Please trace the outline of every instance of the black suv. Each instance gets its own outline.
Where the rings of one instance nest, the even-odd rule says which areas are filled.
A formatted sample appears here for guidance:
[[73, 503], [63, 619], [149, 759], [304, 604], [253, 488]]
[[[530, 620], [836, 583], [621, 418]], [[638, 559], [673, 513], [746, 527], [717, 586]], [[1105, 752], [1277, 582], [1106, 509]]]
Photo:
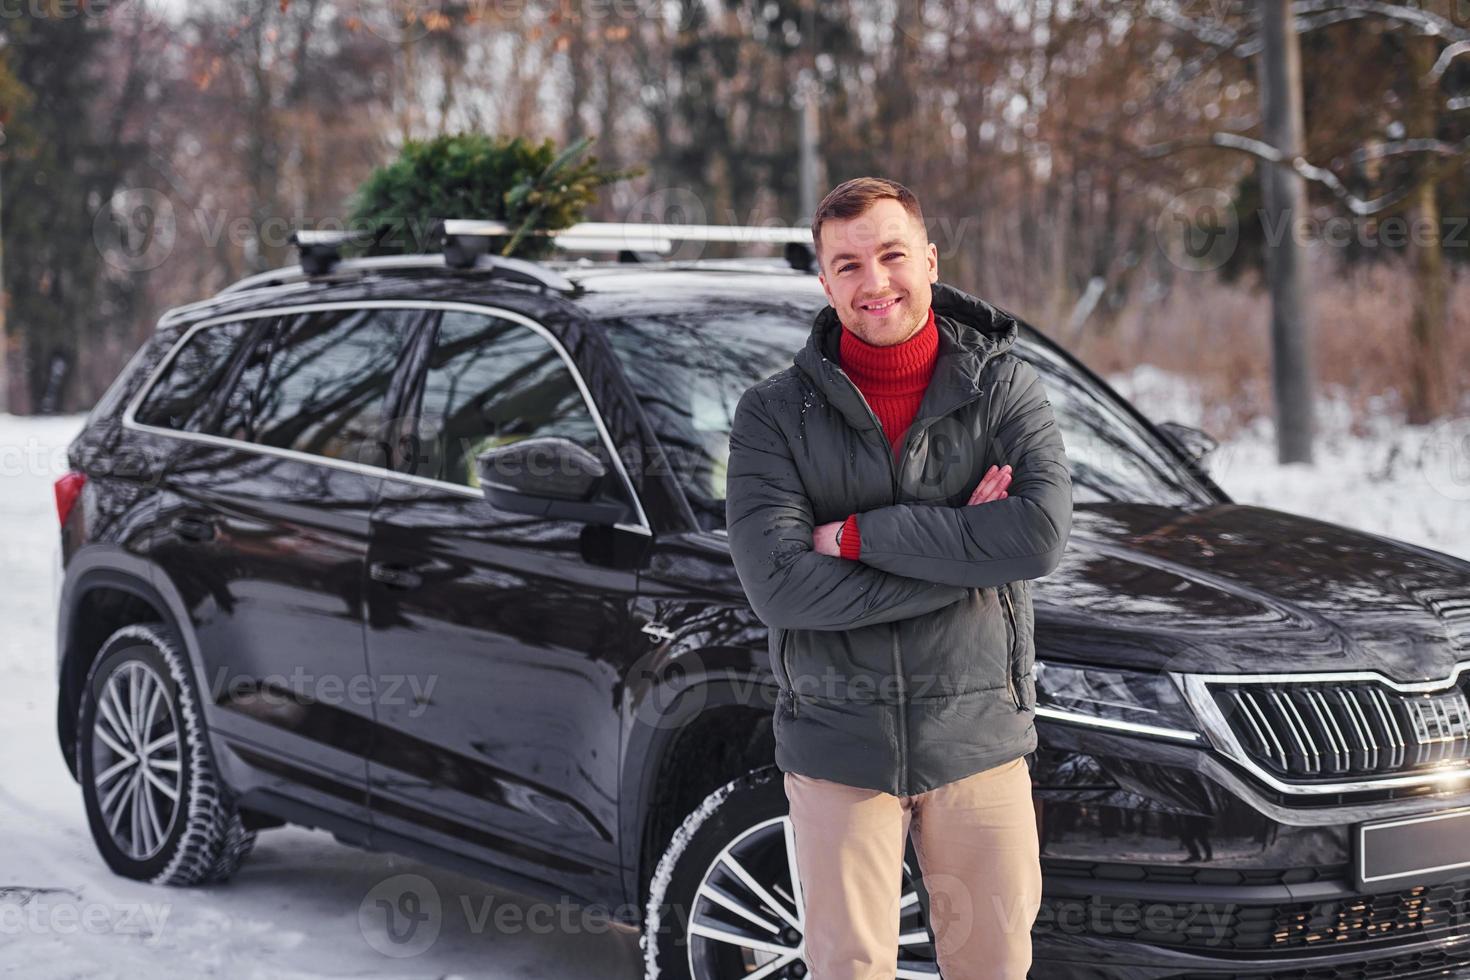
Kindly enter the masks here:
[[[65, 562], [59, 614], [59, 734], [105, 862], [123, 876], [179, 886], [229, 878], [263, 829], [286, 822], [328, 829], [344, 842], [444, 863], [529, 892], [607, 908], [642, 933], [649, 975], [711, 979], [802, 976], [801, 912], [794, 900], [785, 794], [772, 761], [773, 686], [764, 627], [745, 602], [723, 535], [727, 431], [741, 391], [787, 365], [826, 299], [802, 260], [516, 261], [451, 248], [443, 255], [342, 260], [307, 249], [301, 266], [251, 278], [167, 316], [89, 415], [56, 488]], [[1442, 553], [1229, 499], [1203, 472], [1204, 433], [1150, 422], [1066, 353], [1025, 325], [1018, 352], [1040, 371], [1072, 460], [1076, 507], [1068, 554], [1055, 574], [1034, 583], [1038, 748], [1031, 763], [1046, 883], [1034, 944], [1037, 978], [1258, 976], [1320, 978], [1445, 976], [1470, 962], [1470, 680], [1470, 565]], [[904, 882], [900, 977], [935, 976], [928, 901], [910, 846]]]

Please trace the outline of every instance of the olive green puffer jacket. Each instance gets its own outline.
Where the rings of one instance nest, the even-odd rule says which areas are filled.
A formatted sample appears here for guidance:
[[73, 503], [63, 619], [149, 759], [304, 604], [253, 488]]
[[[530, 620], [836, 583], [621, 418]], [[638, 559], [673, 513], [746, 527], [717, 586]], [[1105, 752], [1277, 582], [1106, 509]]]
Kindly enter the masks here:
[[[1011, 350], [1019, 335], [1016, 318], [951, 286], [936, 282], [932, 293], [940, 344], [934, 374], [895, 458], [876, 416], [839, 363], [840, 323], [830, 305], [817, 315], [807, 344], [788, 368], [746, 390], [731, 425], [726, 524], [735, 567], [754, 611], [769, 628], [769, 651], [780, 694], [774, 722], [778, 768], [901, 796], [918, 794], [1029, 753], [1036, 747], [1033, 618], [1027, 581], [1049, 574], [1060, 561], [1071, 527], [1071, 483], [1063, 442], [1038, 374]], [[857, 512], [861, 560], [823, 556], [812, 550], [812, 527], [844, 518]], [[989, 466], [1013, 466], [1007, 499], [970, 506], [965, 502]]]

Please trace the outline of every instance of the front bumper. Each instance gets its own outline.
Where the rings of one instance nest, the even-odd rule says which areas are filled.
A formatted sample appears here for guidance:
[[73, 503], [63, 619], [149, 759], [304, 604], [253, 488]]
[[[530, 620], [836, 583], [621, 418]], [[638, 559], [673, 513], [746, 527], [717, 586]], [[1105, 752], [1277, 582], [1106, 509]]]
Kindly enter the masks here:
[[1042, 907], [1033, 929], [1033, 978], [1152, 978], [1261, 977], [1333, 980], [1470, 975], [1470, 877], [1360, 892], [1352, 886], [1353, 826], [1365, 820], [1430, 812], [1470, 804], [1464, 791], [1332, 806], [1286, 801], [1207, 749], [1065, 724], [1037, 722], [1040, 745], [1032, 770], [1045, 879]]

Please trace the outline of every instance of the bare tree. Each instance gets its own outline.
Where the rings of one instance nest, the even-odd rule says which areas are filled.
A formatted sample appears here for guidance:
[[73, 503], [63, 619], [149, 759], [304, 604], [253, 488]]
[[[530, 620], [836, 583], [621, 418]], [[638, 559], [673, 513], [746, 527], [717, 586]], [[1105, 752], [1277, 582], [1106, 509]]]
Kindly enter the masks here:
[[[1142, 148], [1145, 155], [1169, 154], [1188, 144], [1207, 144], [1251, 154], [1267, 165], [1261, 176], [1269, 194], [1279, 194], [1283, 182], [1302, 189], [1295, 213], [1305, 207], [1304, 181], [1324, 187], [1355, 217], [1384, 217], [1407, 209], [1415, 216], [1417, 229], [1410, 246], [1416, 289], [1410, 327], [1411, 377], [1406, 396], [1408, 421], [1425, 424], [1452, 408], [1447, 364], [1443, 356], [1448, 314], [1448, 284], [1444, 266], [1440, 200], [1444, 185], [1463, 179], [1463, 161], [1470, 152], [1470, 133], [1455, 142], [1439, 138], [1454, 113], [1470, 106], [1463, 96], [1446, 96], [1440, 84], [1458, 58], [1470, 52], [1470, 31], [1448, 13], [1449, 3], [1400, 4], [1368, 0], [1257, 0], [1261, 16], [1254, 31], [1217, 20], [1192, 17], [1168, 2], [1147, 3], [1150, 14], [1216, 52], [1242, 57], [1261, 55], [1263, 82], [1274, 58], [1276, 24], [1281, 24], [1283, 52], [1302, 34], [1356, 21], [1379, 27], [1371, 36], [1381, 49], [1388, 44], [1402, 46], [1406, 70], [1400, 76], [1388, 75], [1388, 96], [1403, 106], [1403, 119], [1394, 121], [1403, 138], [1375, 140], [1346, 154], [1348, 164], [1404, 160], [1407, 166], [1385, 172], [1392, 185], [1368, 200], [1353, 192], [1333, 168], [1308, 162], [1298, 110], [1295, 114], [1295, 142], [1281, 144], [1288, 133], [1258, 141], [1237, 132], [1217, 131], [1200, 140], [1173, 140]], [[1273, 379], [1282, 411], [1300, 412], [1281, 403], [1283, 382], [1302, 390], [1293, 342], [1273, 324], [1273, 352], [1294, 357], [1292, 366], [1273, 365]], [[1279, 294], [1273, 269], [1273, 299], [1278, 305], [1272, 324], [1301, 313], [1301, 284], [1294, 288], [1298, 299], [1293, 308], [1290, 288]], [[1302, 420], [1281, 418], [1281, 459], [1297, 458], [1284, 440], [1300, 438]], [[1300, 267], [1297, 252], [1272, 251], [1273, 258]], [[1284, 112], [1277, 120], [1293, 118], [1289, 107], [1262, 102], [1267, 113]], [[1405, 76], [1407, 92], [1393, 91], [1395, 80]], [[1286, 79], [1287, 89], [1300, 89], [1299, 53], [1295, 87]], [[1301, 273], [1291, 270], [1282, 277], [1288, 281]]]
[[[1305, 185], [1300, 173], [1265, 163], [1260, 176], [1265, 190], [1267, 227], [1267, 267], [1272, 303], [1272, 380], [1276, 408], [1278, 460], [1283, 463], [1311, 462], [1313, 454], [1314, 414], [1310, 342], [1310, 314], [1304, 282], [1303, 246], [1294, 232], [1297, 220], [1307, 214]], [[1289, 0], [1257, 0], [1262, 43], [1259, 64], [1261, 109], [1267, 140], [1279, 154], [1291, 160], [1302, 156], [1303, 113], [1300, 51]]]

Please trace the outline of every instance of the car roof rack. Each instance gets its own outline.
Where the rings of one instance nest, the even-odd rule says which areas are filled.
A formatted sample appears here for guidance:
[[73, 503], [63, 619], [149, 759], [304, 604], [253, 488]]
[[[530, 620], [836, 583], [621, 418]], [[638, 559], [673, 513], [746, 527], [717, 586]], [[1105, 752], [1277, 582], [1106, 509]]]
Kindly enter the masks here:
[[[532, 229], [526, 234], [552, 238], [554, 245], [566, 251], [616, 251], [621, 255], [644, 253], [663, 254], [672, 250], [674, 240], [655, 225], [606, 225], [598, 223], [584, 223], [565, 229]], [[516, 231], [507, 223], [493, 220], [447, 219], [435, 225], [434, 236], [442, 240], [445, 264], [455, 267], [487, 252], [491, 238], [512, 236]], [[612, 228], [627, 228], [624, 234], [612, 232]]]
[[[549, 236], [557, 248], [567, 251], [617, 251], [621, 261], [639, 260], [642, 254], [662, 255], [672, 250], [674, 241], [693, 241], [744, 244], [785, 244], [785, 256], [793, 268], [808, 272], [814, 256], [810, 229], [797, 227], [647, 223], [582, 222], [563, 229], [533, 229], [526, 234]], [[435, 235], [443, 239], [446, 264], [452, 265], [486, 252], [490, 237], [509, 237], [515, 231], [508, 223], [494, 220], [446, 219], [435, 226]]]
[[[383, 225], [373, 232], [358, 230], [296, 230], [289, 239], [299, 252], [299, 264], [248, 276], [219, 290], [222, 295], [258, 288], [285, 285], [333, 276], [356, 276], [381, 271], [445, 268], [486, 271], [515, 281], [563, 292], [575, 292], [575, 286], [561, 274], [534, 261], [490, 254], [490, 239], [515, 234], [510, 224], [494, 220], [446, 219], [435, 224], [432, 235], [442, 243], [442, 253], [385, 255], [343, 259], [344, 247], [375, 245], [387, 229]], [[815, 264], [810, 229], [797, 227], [585, 222], [562, 229], [532, 229], [528, 234], [549, 236], [557, 248], [569, 252], [616, 251], [620, 262], [648, 262], [672, 251], [674, 241], [691, 241], [785, 245], [784, 256], [791, 268], [808, 273]]]
[[[302, 251], [300, 264], [263, 272], [243, 278], [223, 288], [218, 295], [231, 294], [258, 288], [283, 286], [330, 278], [352, 278], [376, 272], [383, 272], [443, 269], [448, 264], [441, 254], [398, 254], [342, 259], [340, 253], [341, 246], [356, 241], [346, 233], [336, 232], [313, 233], [309, 238], [298, 232], [292, 235], [292, 242]], [[560, 292], [576, 292], [576, 286], [564, 276], [533, 261], [503, 256], [481, 255], [470, 265], [451, 267], [490, 273], [508, 280]]]
[[341, 249], [347, 245], [369, 245], [375, 237], [361, 231], [299, 229], [290, 234], [289, 243], [297, 248], [300, 258], [300, 267], [307, 275], [318, 276], [327, 274], [341, 259]]

